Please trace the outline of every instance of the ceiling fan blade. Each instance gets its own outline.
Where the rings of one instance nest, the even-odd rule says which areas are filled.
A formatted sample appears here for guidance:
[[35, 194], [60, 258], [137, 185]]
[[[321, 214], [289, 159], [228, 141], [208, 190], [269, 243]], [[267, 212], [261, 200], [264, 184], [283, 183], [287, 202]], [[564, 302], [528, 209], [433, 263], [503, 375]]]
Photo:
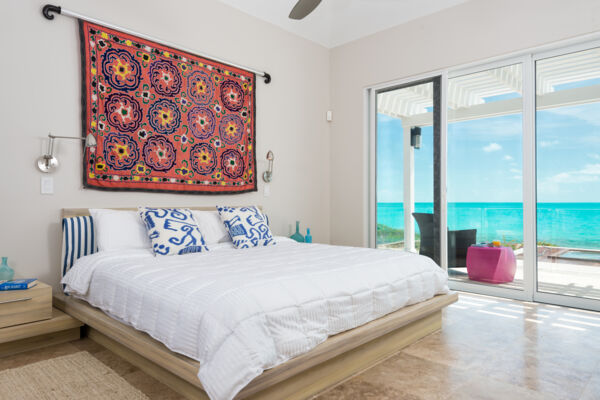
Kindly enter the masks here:
[[321, 0], [299, 0], [291, 11], [289, 15], [289, 19], [299, 20], [304, 18], [308, 15], [320, 4]]

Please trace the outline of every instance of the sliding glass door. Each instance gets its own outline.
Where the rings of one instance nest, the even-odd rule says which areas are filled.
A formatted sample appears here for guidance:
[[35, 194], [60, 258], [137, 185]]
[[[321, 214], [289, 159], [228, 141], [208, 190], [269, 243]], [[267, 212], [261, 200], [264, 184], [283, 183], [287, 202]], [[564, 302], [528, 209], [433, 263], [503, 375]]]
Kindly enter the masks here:
[[369, 239], [374, 247], [402, 249], [427, 255], [448, 271], [451, 289], [600, 310], [600, 41], [537, 53], [526, 53], [505, 60], [441, 72], [441, 76], [391, 86], [370, 88], [370, 115], [375, 117], [370, 128], [371, 152], [371, 183]]
[[556, 300], [560, 296], [563, 302], [575, 305], [587, 300], [600, 300], [600, 47], [537, 59], [535, 66], [536, 88], [537, 203], [537, 290], [541, 299]]
[[376, 118], [375, 122], [376, 140], [376, 242], [377, 248], [401, 249], [426, 255], [439, 262], [440, 252], [439, 240], [440, 220], [440, 208], [439, 197], [435, 198], [434, 194], [439, 188], [439, 180], [434, 178], [440, 174], [434, 172], [435, 160], [439, 155], [439, 105], [436, 105], [434, 99], [439, 101], [440, 77], [429, 79], [378, 90], [376, 96]]
[[522, 82], [523, 70], [521, 62], [492, 68], [453, 77], [448, 80], [447, 168], [448, 272], [450, 279], [456, 282], [523, 290], [523, 220], [522, 167], [523, 110]]

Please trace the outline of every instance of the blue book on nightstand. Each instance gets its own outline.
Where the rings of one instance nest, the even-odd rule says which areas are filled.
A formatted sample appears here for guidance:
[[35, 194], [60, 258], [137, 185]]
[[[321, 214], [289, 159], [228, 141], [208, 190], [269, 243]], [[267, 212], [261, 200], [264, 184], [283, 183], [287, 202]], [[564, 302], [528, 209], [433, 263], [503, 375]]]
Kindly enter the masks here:
[[0, 291], [15, 290], [23, 290], [31, 288], [37, 284], [37, 279], [17, 279], [19, 280], [4, 281], [0, 281]]

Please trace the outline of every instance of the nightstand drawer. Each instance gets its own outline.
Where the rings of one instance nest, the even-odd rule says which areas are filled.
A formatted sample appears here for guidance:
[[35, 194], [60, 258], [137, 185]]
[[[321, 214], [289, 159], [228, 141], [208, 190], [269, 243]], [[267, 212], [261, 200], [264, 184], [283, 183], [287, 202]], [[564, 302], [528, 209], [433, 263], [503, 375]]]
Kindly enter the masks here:
[[23, 290], [0, 291], [0, 328], [42, 320], [49, 319], [52, 317], [52, 287], [38, 281], [37, 285], [29, 289]]

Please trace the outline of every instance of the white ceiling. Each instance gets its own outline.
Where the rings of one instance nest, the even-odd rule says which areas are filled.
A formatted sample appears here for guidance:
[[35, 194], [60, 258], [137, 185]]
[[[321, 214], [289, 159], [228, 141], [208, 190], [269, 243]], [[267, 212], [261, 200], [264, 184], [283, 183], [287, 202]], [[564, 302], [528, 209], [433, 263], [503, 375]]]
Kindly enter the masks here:
[[298, 0], [219, 0], [222, 2], [253, 16], [278, 26], [288, 31], [318, 43], [326, 47], [331, 48], [439, 11], [463, 3], [469, 0], [325, 0], [308, 16], [299, 22], [288, 18], [289, 13]]

